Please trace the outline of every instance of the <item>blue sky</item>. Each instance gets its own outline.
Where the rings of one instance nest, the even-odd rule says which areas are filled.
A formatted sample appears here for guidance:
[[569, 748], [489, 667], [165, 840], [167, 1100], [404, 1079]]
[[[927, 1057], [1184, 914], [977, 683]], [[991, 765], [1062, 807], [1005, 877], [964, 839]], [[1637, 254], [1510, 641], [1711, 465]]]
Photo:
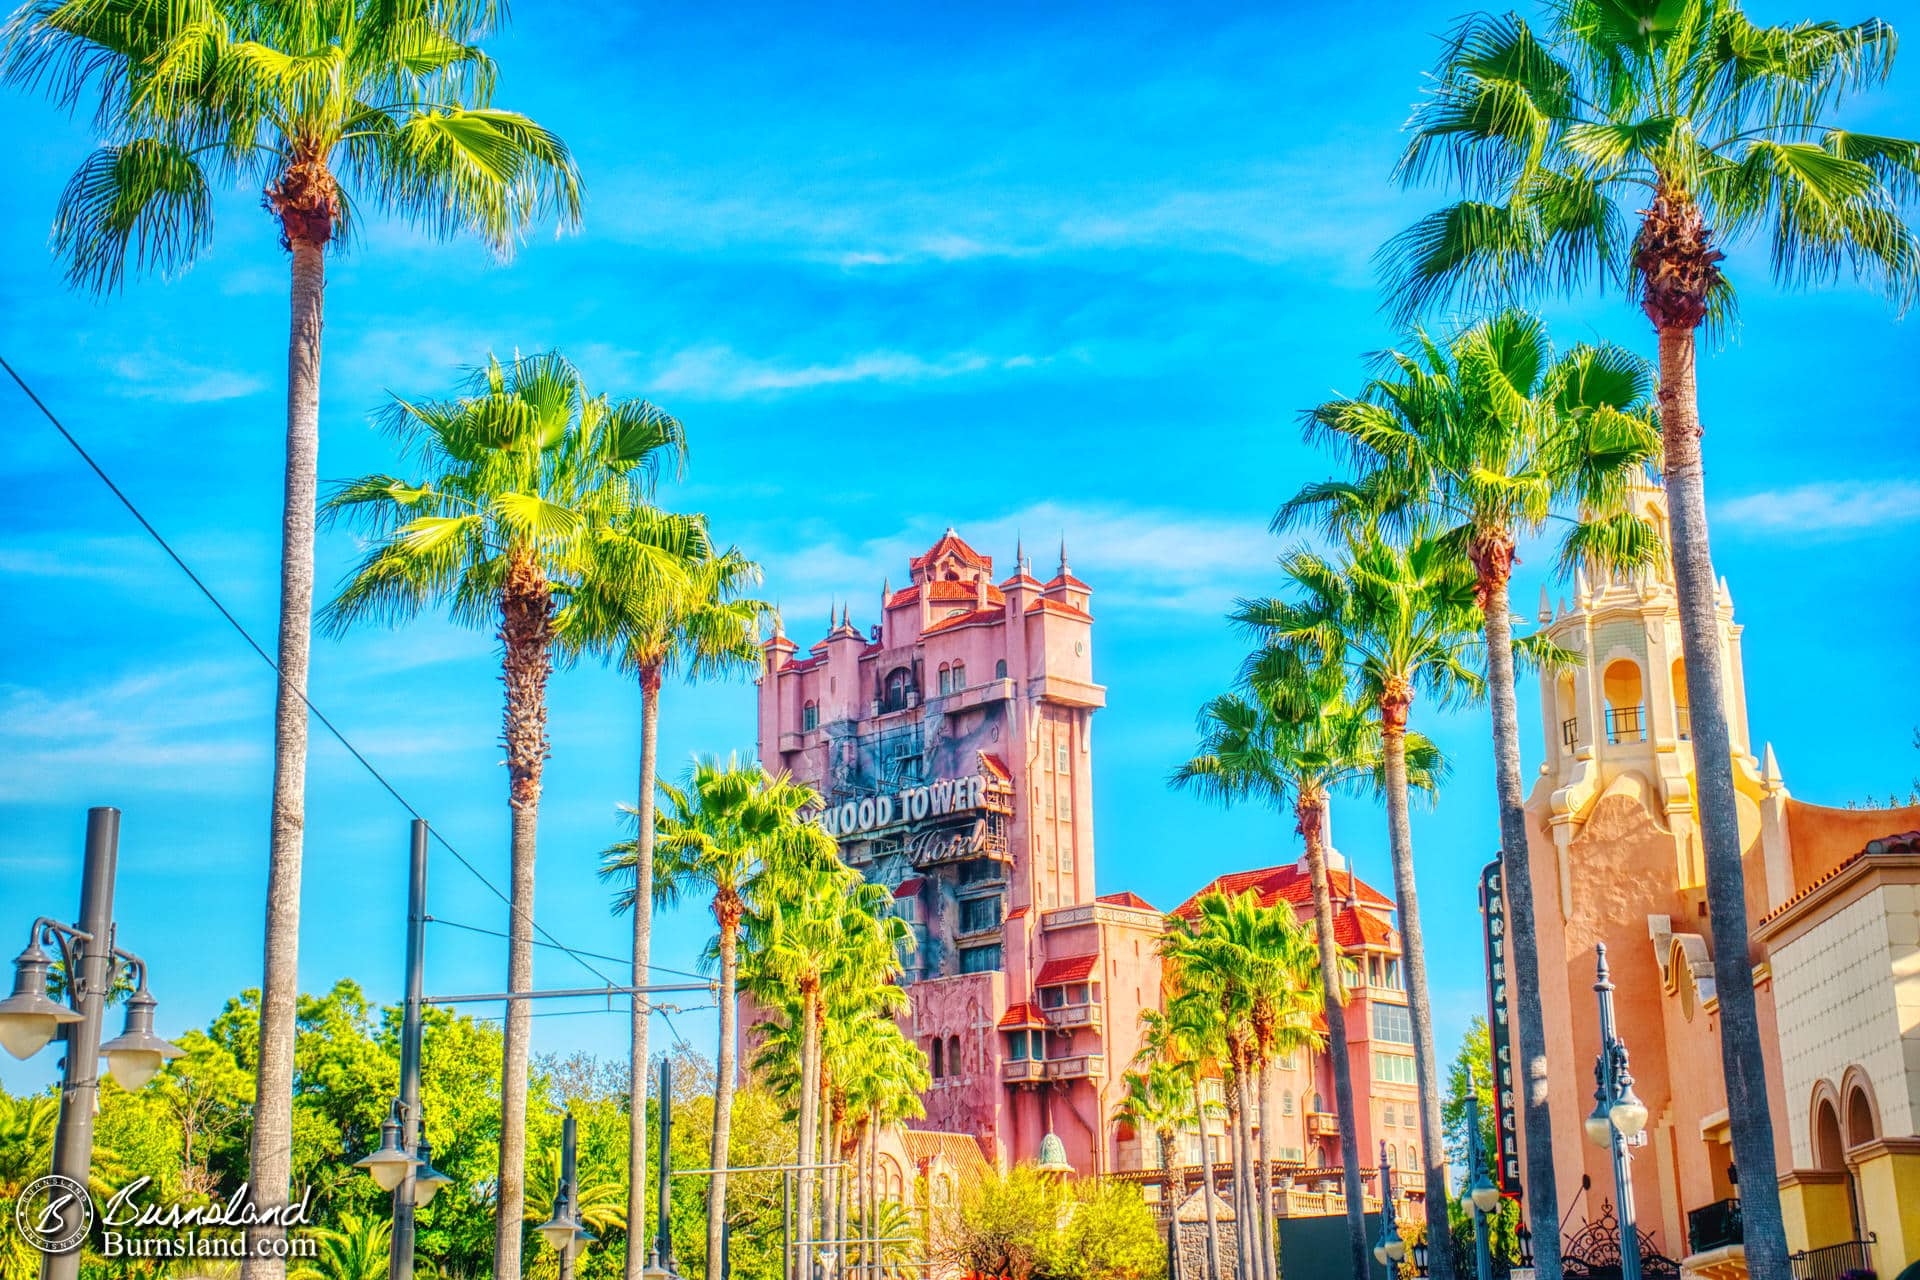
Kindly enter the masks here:
[[[816, 7], [805, 21], [774, 5], [574, 11], [528, 1], [493, 47], [504, 73], [499, 98], [567, 136], [590, 186], [583, 232], [534, 235], [512, 264], [382, 224], [330, 268], [320, 473], [338, 479], [390, 466], [389, 446], [367, 423], [385, 392], [438, 393], [486, 352], [561, 346], [611, 393], [650, 396], [686, 420], [694, 449], [688, 478], [662, 491], [762, 560], [794, 634], [811, 641], [835, 599], [870, 623], [882, 581], [950, 524], [1006, 565], [1018, 531], [1044, 568], [1060, 535], [1095, 593], [1097, 673], [1111, 691], [1096, 728], [1098, 881], [1169, 907], [1215, 873], [1297, 857], [1289, 825], [1257, 812], [1227, 814], [1166, 791], [1164, 774], [1190, 745], [1193, 710], [1228, 679], [1238, 652], [1220, 617], [1233, 598], [1273, 586], [1272, 508], [1327, 465], [1298, 442], [1296, 411], [1356, 382], [1363, 354], [1388, 342], [1367, 263], [1375, 245], [1435, 199], [1389, 186], [1399, 129], [1456, 4], [1317, 9], [1130, 6]], [[227, 996], [258, 981], [271, 733], [272, 679], [14, 389], [0, 388], [0, 594], [0, 943], [36, 913], [71, 916], [85, 806], [123, 808], [120, 939], [151, 959], [163, 1031], [206, 1022]], [[1783, 296], [1752, 251], [1734, 255], [1746, 326], [1700, 373], [1716, 554], [1744, 622], [1750, 713], [1799, 797], [1833, 803], [1906, 789], [1914, 776], [1915, 516], [1920, 510], [1912, 325], [1852, 288]], [[0, 346], [257, 636], [273, 634], [286, 305], [286, 261], [253, 192], [221, 199], [214, 248], [190, 273], [99, 302], [68, 292], [45, 248], [52, 207], [90, 134], [38, 102], [6, 94], [9, 194], [0, 216]], [[504, 883], [507, 816], [491, 638], [429, 620], [315, 644], [312, 696], [471, 860]], [[335, 744], [316, 733], [310, 771], [302, 982], [314, 990], [350, 973], [386, 1000], [399, 988], [407, 817]], [[592, 871], [635, 784], [638, 692], [611, 673], [580, 667], [554, 680], [537, 917], [577, 946], [618, 955], [625, 935]], [[1447, 1043], [1482, 1002], [1474, 882], [1496, 839], [1486, 728], [1475, 712], [1424, 720], [1454, 760], [1452, 785], [1414, 823], [1438, 1011]], [[667, 690], [662, 759], [754, 746], [751, 686]], [[498, 989], [503, 944], [441, 928], [430, 935], [430, 991]], [[432, 868], [433, 914], [501, 929], [504, 908], [444, 854]], [[1550, 309], [1563, 341], [1605, 336], [1649, 347], [1638, 315], [1607, 297]], [[622, 1019], [585, 1012], [537, 1021], [537, 1049], [619, 1051]], [[1337, 809], [1337, 842], [1385, 887], [1384, 820], [1357, 799]], [[1920, 129], [1920, 67], [1851, 113], [1856, 128]], [[709, 923], [689, 909], [665, 925], [660, 963], [690, 965]], [[322, 536], [320, 581], [330, 589], [354, 549], [343, 532]], [[541, 953], [542, 986], [595, 981], [564, 955]], [[1515, 600], [1530, 613], [1546, 557], [1522, 565]], [[2, 1068], [15, 1087], [50, 1077], [46, 1055]], [[1522, 685], [1527, 773], [1539, 756], [1531, 691]], [[1920, 29], [1920, 4], [1898, 3], [1880, 16]], [[712, 1014], [688, 1013], [676, 1025], [705, 1042]], [[1764, 19], [1803, 11], [1755, 0]]]

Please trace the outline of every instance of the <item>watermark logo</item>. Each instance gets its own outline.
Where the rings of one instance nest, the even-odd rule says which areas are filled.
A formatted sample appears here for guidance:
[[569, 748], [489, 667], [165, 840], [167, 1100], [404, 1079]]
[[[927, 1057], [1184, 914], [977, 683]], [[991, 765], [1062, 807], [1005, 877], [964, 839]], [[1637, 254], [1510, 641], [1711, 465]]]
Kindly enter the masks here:
[[86, 1240], [95, 1220], [95, 1210], [86, 1187], [74, 1179], [58, 1174], [50, 1174], [37, 1179], [24, 1188], [15, 1205], [15, 1227], [29, 1244], [44, 1254], [55, 1255], [71, 1252]]

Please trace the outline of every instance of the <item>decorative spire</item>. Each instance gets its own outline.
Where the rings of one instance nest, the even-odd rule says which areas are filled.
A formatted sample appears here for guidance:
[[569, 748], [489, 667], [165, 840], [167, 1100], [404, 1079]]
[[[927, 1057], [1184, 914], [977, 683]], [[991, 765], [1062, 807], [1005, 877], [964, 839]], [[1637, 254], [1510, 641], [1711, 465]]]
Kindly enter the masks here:
[[1060, 542], [1058, 574], [1062, 578], [1070, 576], [1070, 570], [1065, 539], [1063, 531]]
[[1024, 549], [1023, 539], [1017, 532], [1016, 541], [1016, 574], [1023, 576], [1027, 575], [1029, 571], [1029, 562]]
[[1731, 612], [1733, 604], [1727, 578], [1723, 574], [1719, 581], [1719, 591], [1720, 603]]
[[849, 606], [843, 604], [840, 624], [842, 628], [850, 628], [850, 611]]
[[1553, 613], [1547, 587], [1543, 582], [1541, 587], [1538, 620], [1542, 623], [1550, 623], [1553, 619]]
[[1771, 742], [1765, 748], [1762, 772], [1762, 780], [1769, 794], [1782, 788], [1784, 782]]
[[1593, 593], [1583, 564], [1576, 568], [1575, 583], [1575, 605], [1584, 610], [1590, 605]]

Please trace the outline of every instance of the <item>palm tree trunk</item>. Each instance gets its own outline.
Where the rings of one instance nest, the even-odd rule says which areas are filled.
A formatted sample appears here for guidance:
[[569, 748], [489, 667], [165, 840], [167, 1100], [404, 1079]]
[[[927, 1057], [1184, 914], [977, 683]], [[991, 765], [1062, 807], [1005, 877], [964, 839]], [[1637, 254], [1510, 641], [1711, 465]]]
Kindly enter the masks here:
[[731, 1118], [733, 1103], [737, 1035], [736, 1016], [738, 905], [716, 905], [716, 915], [720, 915], [719, 948], [720, 991], [719, 1030], [713, 1126], [709, 1168], [716, 1170], [709, 1182], [706, 1276], [718, 1278], [722, 1273], [721, 1262], [724, 1251], [724, 1229], [726, 1220]]
[[1237, 1062], [1227, 1076], [1225, 1087], [1233, 1197], [1231, 1201], [1235, 1216], [1235, 1280], [1252, 1280], [1249, 1222], [1250, 1199], [1247, 1195], [1246, 1156], [1246, 1133], [1240, 1069]]
[[1197, 1120], [1200, 1136], [1202, 1205], [1204, 1213], [1208, 1270], [1208, 1280], [1222, 1280], [1220, 1252], [1213, 1186], [1213, 1163], [1202, 1075], [1197, 1065], [1193, 1070], [1193, 1086]]
[[[542, 768], [548, 751], [545, 691], [551, 668], [550, 645], [553, 607], [550, 588], [530, 553], [511, 553], [502, 603], [503, 680], [506, 688], [504, 736], [510, 780], [511, 842], [508, 992], [531, 991], [533, 964], [533, 924], [537, 824]], [[496, 1203], [494, 1280], [520, 1280], [525, 1189], [524, 1175], [531, 1011], [527, 1000], [509, 1000], [504, 1021], [500, 1143]]]
[[[631, 984], [638, 988], [648, 983], [651, 944], [653, 867], [655, 846], [654, 814], [657, 765], [657, 737], [661, 674], [657, 668], [641, 672], [642, 715], [640, 773], [638, 782], [635, 881], [632, 936]], [[649, 1035], [650, 1005], [645, 995], [633, 994], [630, 1011], [629, 1171], [627, 1222], [644, 1223], [646, 1210], [645, 1177], [647, 1154], [646, 1100], [649, 1071]], [[625, 1263], [625, 1280], [641, 1280], [645, 1260], [636, 1235], [631, 1235]]]
[[1261, 1233], [1261, 1254], [1266, 1280], [1279, 1280], [1277, 1245], [1273, 1208], [1271, 1087], [1272, 1083], [1271, 1062], [1264, 1056], [1259, 1063], [1256, 1075], [1259, 1112], [1259, 1132], [1258, 1141], [1260, 1202], [1258, 1220]]
[[1296, 810], [1304, 841], [1314, 905], [1316, 940], [1319, 950], [1341, 1154], [1352, 1280], [1369, 1280], [1371, 1257], [1365, 1229], [1362, 1177], [1344, 1005], [1323, 839], [1326, 799], [1324, 794], [1301, 801]]
[[1475, 556], [1482, 586], [1501, 844], [1501, 872], [1508, 917], [1507, 936], [1512, 947], [1509, 989], [1517, 1019], [1521, 1072], [1519, 1104], [1527, 1160], [1525, 1209], [1530, 1220], [1537, 1280], [1562, 1280], [1560, 1209], [1557, 1194], [1534, 892], [1529, 858], [1515, 692], [1508, 576], [1512, 550], [1510, 541], [1501, 549]]
[[[1423, 1199], [1429, 1239], [1437, 1242], [1450, 1240], [1442, 1122], [1424, 949], [1415, 883], [1408, 806], [1405, 748], [1406, 701], [1390, 692], [1382, 701], [1382, 741], [1386, 779], [1390, 842], [1412, 1032], [1421, 1130], [1421, 1164], [1424, 1175]], [[1454, 1280], [1454, 1260], [1449, 1248], [1432, 1249], [1429, 1275], [1435, 1280]]]
[[798, 1161], [803, 1167], [796, 1175], [796, 1240], [802, 1247], [798, 1257], [799, 1280], [811, 1280], [814, 1273], [814, 1251], [810, 1243], [813, 1236], [815, 1189], [818, 1171], [804, 1167], [816, 1163], [818, 1148], [817, 1127], [819, 1032], [815, 1011], [819, 996], [816, 991], [806, 991], [802, 998], [801, 1061], [798, 1107]]
[[1659, 410], [1663, 433], [1674, 574], [1688, 686], [1698, 811], [1705, 856], [1708, 903], [1720, 1013], [1721, 1053], [1735, 1163], [1741, 1172], [1742, 1215], [1748, 1271], [1757, 1280], [1786, 1280], [1789, 1270], [1753, 980], [1742, 857], [1715, 580], [1709, 546], [1695, 374], [1695, 331], [1669, 328], [1659, 331]]
[[[284, 1206], [290, 1186], [298, 940], [308, 724], [306, 702], [311, 626], [321, 350], [325, 277], [324, 246], [294, 238], [292, 249], [281, 569], [274, 760], [261, 1010], [249, 1177], [258, 1208]], [[245, 1280], [277, 1280], [285, 1274], [285, 1262], [271, 1249], [249, 1249], [243, 1268]], [[283, 1228], [251, 1227], [246, 1234], [251, 1245], [282, 1238]]]

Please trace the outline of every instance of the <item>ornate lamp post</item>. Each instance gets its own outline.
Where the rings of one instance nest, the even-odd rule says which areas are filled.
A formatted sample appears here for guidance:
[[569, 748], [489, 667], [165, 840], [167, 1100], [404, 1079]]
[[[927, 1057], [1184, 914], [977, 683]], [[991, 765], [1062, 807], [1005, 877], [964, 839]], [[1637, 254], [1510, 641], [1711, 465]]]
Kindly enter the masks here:
[[1492, 1270], [1487, 1215], [1498, 1208], [1501, 1194], [1488, 1175], [1485, 1150], [1481, 1138], [1476, 1073], [1468, 1066], [1467, 1123], [1469, 1134], [1469, 1181], [1464, 1198], [1471, 1209], [1474, 1226], [1477, 1280], [1491, 1280]]
[[536, 1228], [558, 1255], [560, 1280], [571, 1280], [573, 1260], [594, 1238], [579, 1217], [577, 1205], [577, 1129], [574, 1114], [568, 1108], [563, 1120], [560, 1176], [556, 1188], [552, 1217]]
[[1380, 1145], [1380, 1164], [1382, 1219], [1381, 1232], [1373, 1251], [1377, 1261], [1387, 1268], [1390, 1279], [1398, 1275], [1399, 1265], [1407, 1257], [1407, 1246], [1398, 1233], [1391, 1168], [1387, 1159], [1387, 1145], [1383, 1139]]
[[1611, 1151], [1618, 1210], [1622, 1280], [1641, 1280], [1641, 1259], [1631, 1180], [1629, 1145], [1644, 1130], [1649, 1111], [1634, 1092], [1626, 1047], [1617, 1035], [1614, 1018], [1613, 985], [1609, 976], [1604, 944], [1596, 944], [1596, 990], [1599, 1007], [1601, 1049], [1595, 1064], [1596, 1107], [1584, 1124], [1588, 1138]]
[[[50, 1172], [84, 1188], [88, 1185], [99, 1087], [98, 1058], [106, 1056], [109, 1071], [124, 1088], [135, 1091], [150, 1082], [167, 1061], [183, 1051], [153, 1034], [154, 999], [147, 989], [147, 966], [138, 956], [115, 947], [113, 911], [120, 810], [108, 806], [88, 809], [79, 922], [74, 926], [43, 917], [32, 922], [27, 947], [15, 960], [14, 993], [0, 1004], [0, 1045], [17, 1058], [29, 1057], [57, 1038], [65, 1043], [60, 1103]], [[67, 1197], [58, 1211], [61, 1239], [74, 1238], [73, 1248], [42, 1255], [41, 1280], [76, 1280], [80, 1271], [82, 1219], [78, 1197]], [[123, 978], [135, 987], [127, 1002], [124, 1033], [102, 1044], [102, 1024], [108, 997]], [[56, 946], [63, 965], [66, 1005], [47, 996], [53, 959], [43, 946]]]

